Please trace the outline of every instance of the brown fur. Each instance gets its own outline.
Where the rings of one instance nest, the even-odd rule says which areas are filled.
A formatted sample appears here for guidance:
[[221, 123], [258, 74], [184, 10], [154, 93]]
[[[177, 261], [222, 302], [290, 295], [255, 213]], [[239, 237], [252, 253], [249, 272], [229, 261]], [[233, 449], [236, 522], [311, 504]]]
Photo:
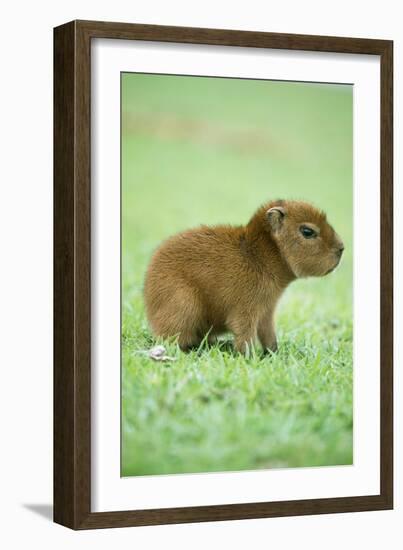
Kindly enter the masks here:
[[[274, 314], [278, 300], [289, 283], [300, 277], [325, 275], [334, 269], [339, 262], [343, 248], [341, 240], [326, 220], [325, 214], [307, 203], [296, 201], [273, 201], [259, 208], [246, 226], [235, 227], [227, 225], [210, 227], [203, 226], [185, 231], [166, 240], [154, 253], [146, 275], [144, 294], [148, 320], [155, 335], [163, 337], [177, 336], [180, 347], [184, 350], [199, 345], [207, 333], [210, 341], [218, 334], [228, 331], [234, 333], [236, 350], [244, 353], [258, 338], [264, 349], [275, 351], [277, 347], [274, 322]], [[313, 228], [317, 233], [316, 238], [305, 238], [301, 233], [301, 225]]]

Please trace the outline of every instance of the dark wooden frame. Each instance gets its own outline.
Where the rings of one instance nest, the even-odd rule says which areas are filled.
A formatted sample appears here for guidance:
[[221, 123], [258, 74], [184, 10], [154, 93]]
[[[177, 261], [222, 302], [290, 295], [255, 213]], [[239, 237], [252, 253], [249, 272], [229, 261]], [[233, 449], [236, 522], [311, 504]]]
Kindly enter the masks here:
[[[83, 529], [300, 515], [390, 509], [393, 505], [393, 345], [393, 216], [393, 42], [384, 40], [284, 34], [84, 21], [73, 21], [54, 29], [54, 343], [54, 521], [74, 529]], [[378, 55], [381, 59], [381, 340], [381, 486], [379, 495], [273, 502], [92, 513], [90, 503], [91, 458], [90, 371], [91, 340], [90, 243], [91, 198], [90, 191], [90, 63], [92, 38], [104, 38], [300, 50]]]

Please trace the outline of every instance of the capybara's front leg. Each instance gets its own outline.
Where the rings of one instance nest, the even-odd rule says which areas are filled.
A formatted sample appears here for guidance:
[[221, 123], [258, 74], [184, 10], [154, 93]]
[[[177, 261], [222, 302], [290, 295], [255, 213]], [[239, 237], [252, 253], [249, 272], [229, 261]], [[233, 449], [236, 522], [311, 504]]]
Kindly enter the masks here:
[[251, 349], [255, 346], [257, 338], [257, 322], [250, 316], [241, 313], [237, 313], [232, 315], [228, 321], [228, 328], [234, 333], [234, 346], [236, 351], [245, 355], [249, 353]]
[[269, 351], [276, 352], [277, 350], [277, 342], [275, 330], [274, 320], [274, 316], [272, 311], [268, 311], [260, 320], [258, 324], [258, 337], [264, 351], [271, 350]]

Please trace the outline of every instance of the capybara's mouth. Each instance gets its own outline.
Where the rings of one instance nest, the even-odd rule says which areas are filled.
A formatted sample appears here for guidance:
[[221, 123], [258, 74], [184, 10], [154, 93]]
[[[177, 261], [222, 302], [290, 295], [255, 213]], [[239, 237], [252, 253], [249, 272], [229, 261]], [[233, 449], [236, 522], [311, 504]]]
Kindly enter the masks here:
[[340, 262], [340, 260], [339, 258], [333, 267], [332, 267], [327, 271], [326, 271], [324, 275], [326, 276], [327, 275], [334, 271], [338, 266]]

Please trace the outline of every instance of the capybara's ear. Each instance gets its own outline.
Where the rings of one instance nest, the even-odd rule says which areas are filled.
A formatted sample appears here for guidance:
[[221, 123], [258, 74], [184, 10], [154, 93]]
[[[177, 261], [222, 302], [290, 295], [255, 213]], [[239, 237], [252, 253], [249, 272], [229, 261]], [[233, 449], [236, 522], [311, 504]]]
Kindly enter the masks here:
[[281, 227], [282, 226], [285, 215], [285, 210], [283, 207], [279, 206], [275, 206], [275, 207], [270, 208], [266, 213], [267, 218], [273, 231], [278, 231]]

